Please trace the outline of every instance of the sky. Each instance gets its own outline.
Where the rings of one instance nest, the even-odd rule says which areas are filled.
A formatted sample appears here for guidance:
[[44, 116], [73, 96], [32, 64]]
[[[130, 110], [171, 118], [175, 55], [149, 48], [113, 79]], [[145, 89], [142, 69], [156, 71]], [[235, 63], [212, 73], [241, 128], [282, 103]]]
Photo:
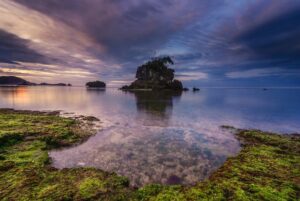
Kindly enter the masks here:
[[159, 56], [170, 55], [175, 62], [174, 68], [176, 73], [176, 78], [183, 81], [185, 86], [223, 86], [237, 87], [246, 86], [250, 87], [265, 86], [300, 86], [300, 0], [294, 0], [153, 0], [0, 0], [0, 75], [9, 75], [18, 76], [37, 83], [44, 82], [54, 83], [63, 82], [81, 85], [88, 81], [97, 80], [105, 81], [110, 86], [120, 86], [134, 80], [136, 68], [151, 58]]

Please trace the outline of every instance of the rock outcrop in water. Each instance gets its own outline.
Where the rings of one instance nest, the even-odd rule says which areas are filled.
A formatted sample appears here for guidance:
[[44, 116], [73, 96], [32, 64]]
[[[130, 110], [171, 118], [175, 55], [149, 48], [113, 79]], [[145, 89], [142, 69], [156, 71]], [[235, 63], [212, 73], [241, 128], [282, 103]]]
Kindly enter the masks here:
[[136, 80], [128, 86], [127, 85], [122, 87], [121, 89], [124, 90], [136, 90], [140, 89], [161, 90], [178, 90], [182, 91], [183, 90], [183, 86], [181, 82], [181, 81], [174, 79], [174, 73], [175, 71], [167, 66], [169, 64], [173, 65], [174, 64], [171, 58], [169, 57], [162, 57], [160, 58], [155, 58], [139, 67], [138, 68], [136, 72], [136, 76], [137, 80]]
[[94, 82], [90, 82], [86, 83], [86, 86], [89, 88], [105, 88], [106, 86], [106, 84], [104, 82], [100, 81], [92, 81]]
[[193, 92], [201, 91], [200, 90], [200, 89], [196, 87], [193, 87]]

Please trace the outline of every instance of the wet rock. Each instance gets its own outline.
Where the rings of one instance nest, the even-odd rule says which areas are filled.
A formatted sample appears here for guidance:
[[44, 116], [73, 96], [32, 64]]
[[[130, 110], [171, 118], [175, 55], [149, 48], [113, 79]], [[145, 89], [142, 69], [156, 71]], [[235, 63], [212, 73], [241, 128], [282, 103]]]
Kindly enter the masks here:
[[82, 118], [84, 119], [82, 120], [89, 121], [101, 121], [99, 119], [93, 116], [87, 116]]
[[130, 90], [130, 87], [127, 85], [122, 86], [120, 89], [123, 90]]
[[166, 184], [167, 183], [169, 185], [178, 185], [182, 183], [182, 179], [175, 175], [171, 175], [167, 180]]
[[195, 87], [193, 88], [193, 92], [201, 91], [200, 90], [200, 89]]

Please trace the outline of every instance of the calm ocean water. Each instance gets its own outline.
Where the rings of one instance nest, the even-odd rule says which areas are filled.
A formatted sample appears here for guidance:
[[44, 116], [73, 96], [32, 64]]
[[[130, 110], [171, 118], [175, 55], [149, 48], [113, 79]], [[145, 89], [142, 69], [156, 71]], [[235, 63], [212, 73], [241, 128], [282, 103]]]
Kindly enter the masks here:
[[240, 128], [251, 128], [280, 133], [300, 133], [300, 89], [284, 89], [274, 88], [266, 90], [255, 88], [240, 89], [236, 88], [206, 88], [197, 93], [187, 92], [174, 94], [149, 92], [127, 93], [114, 89], [106, 89], [105, 91], [89, 90], [79, 87], [6, 87], [0, 89], [0, 108], [8, 108], [38, 110], [61, 110], [66, 113], [74, 113], [74, 115], [90, 115], [98, 117], [101, 121], [102, 128], [97, 135], [92, 137], [86, 142], [78, 146], [61, 150], [52, 151], [50, 155], [53, 161], [53, 165], [58, 168], [63, 168], [83, 166], [94, 167], [109, 171], [114, 171], [121, 175], [129, 177], [132, 185], [140, 186], [148, 183], [185, 184], [192, 184], [205, 178], [222, 164], [228, 156], [235, 155], [240, 149], [239, 143], [230, 132], [220, 128], [221, 125], [230, 125]]

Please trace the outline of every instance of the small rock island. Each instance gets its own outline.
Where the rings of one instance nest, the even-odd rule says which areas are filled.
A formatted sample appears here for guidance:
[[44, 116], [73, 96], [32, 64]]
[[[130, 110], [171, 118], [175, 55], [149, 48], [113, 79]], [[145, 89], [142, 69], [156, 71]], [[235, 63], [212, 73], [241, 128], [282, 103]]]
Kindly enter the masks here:
[[106, 86], [106, 84], [104, 82], [100, 81], [92, 81], [94, 82], [90, 82], [86, 83], [86, 87], [91, 88], [105, 88]]
[[193, 87], [193, 92], [197, 92], [201, 90], [200, 89], [196, 87]]
[[183, 90], [183, 86], [181, 82], [181, 81], [174, 79], [174, 69], [169, 68], [168, 65], [169, 64], [173, 65], [174, 63], [171, 58], [167, 56], [168, 57], [163, 57], [155, 58], [139, 67], [138, 68], [136, 72], [136, 80], [128, 86], [126, 85], [121, 88], [121, 90], [126, 90], [124, 91], [131, 90], [172, 90], [181, 91]]

